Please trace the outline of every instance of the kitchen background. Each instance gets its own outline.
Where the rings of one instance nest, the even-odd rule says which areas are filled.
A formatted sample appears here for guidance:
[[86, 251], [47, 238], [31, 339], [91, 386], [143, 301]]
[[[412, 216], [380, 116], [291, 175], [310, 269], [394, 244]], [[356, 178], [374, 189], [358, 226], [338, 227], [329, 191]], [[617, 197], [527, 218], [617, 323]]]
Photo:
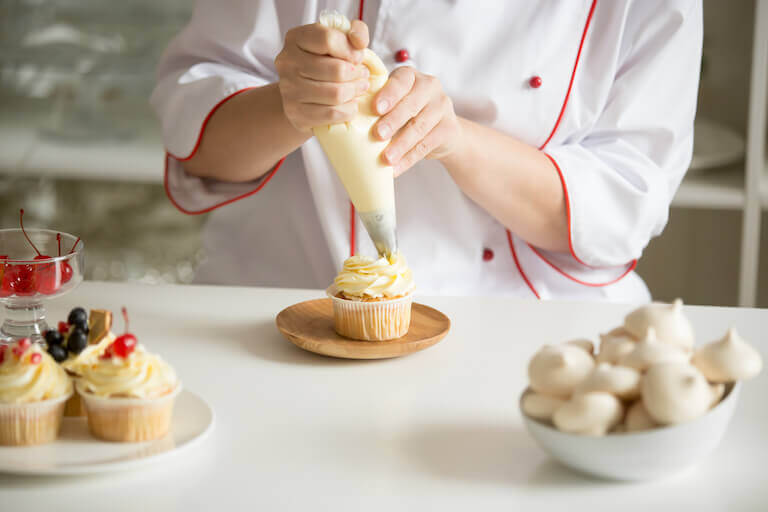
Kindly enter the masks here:
[[[24, 207], [28, 226], [49, 227], [79, 235], [87, 242], [87, 279], [156, 283], [192, 281], [196, 266], [206, 257], [200, 247], [200, 232], [206, 216], [186, 216], [176, 211], [165, 196], [162, 185], [163, 152], [158, 125], [146, 100], [152, 89], [155, 64], [166, 43], [187, 22], [194, 0], [127, 0], [119, 3], [100, 0], [0, 0], [0, 227], [17, 227], [19, 207]], [[766, 54], [757, 52], [756, 60], [762, 63], [762, 72], [752, 76], [753, 47], [768, 49], [768, 18], [758, 21], [762, 29], [755, 30], [756, 4], [767, 0], [728, 2], [705, 0], [704, 5], [705, 39], [694, 157], [690, 171], [674, 200], [665, 234], [651, 242], [637, 268], [657, 299], [668, 300], [681, 295], [688, 303], [768, 306], [768, 165], [765, 154]]]

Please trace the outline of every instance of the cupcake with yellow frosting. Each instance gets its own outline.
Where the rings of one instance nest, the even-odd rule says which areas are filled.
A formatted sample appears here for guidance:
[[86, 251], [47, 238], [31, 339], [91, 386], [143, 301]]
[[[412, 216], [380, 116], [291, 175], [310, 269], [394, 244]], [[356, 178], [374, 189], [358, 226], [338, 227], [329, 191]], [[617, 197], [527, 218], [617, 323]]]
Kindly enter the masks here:
[[364, 256], [353, 256], [346, 260], [341, 271], [327, 291], [333, 302], [335, 330], [340, 335], [352, 339], [370, 341], [381, 341], [399, 338], [406, 334], [410, 325], [412, 298], [414, 287], [412, 273], [404, 257], [399, 252], [387, 257], [375, 259]]
[[0, 444], [9, 446], [42, 444], [56, 439], [60, 428], [65, 403], [72, 394], [72, 383], [63, 369], [39, 345], [31, 344], [29, 339], [24, 338], [11, 345], [0, 345]]
[[113, 339], [108, 336], [97, 345], [88, 346], [75, 360], [63, 362], [64, 368], [78, 375], [76, 388], [84, 402], [90, 431], [95, 436], [109, 441], [134, 442], [158, 439], [166, 435], [169, 430], [175, 398], [182, 387], [173, 368], [158, 356], [146, 351], [133, 334], [127, 333]]

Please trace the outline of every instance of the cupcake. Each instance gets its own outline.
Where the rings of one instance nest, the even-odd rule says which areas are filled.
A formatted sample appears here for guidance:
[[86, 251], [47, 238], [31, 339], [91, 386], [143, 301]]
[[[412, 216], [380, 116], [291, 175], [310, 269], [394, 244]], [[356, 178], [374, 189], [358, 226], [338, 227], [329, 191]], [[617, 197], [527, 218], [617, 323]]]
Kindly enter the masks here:
[[169, 431], [175, 397], [181, 389], [181, 385], [172, 367], [159, 357], [146, 351], [133, 334], [125, 333], [110, 341], [108, 336], [100, 344], [88, 346], [75, 360], [63, 362], [63, 367], [79, 376], [75, 386], [84, 403], [90, 431], [95, 436], [109, 441], [128, 442], [144, 441], [162, 438]]
[[[50, 329], [44, 333], [48, 352], [55, 361], [61, 363], [69, 361], [71, 366], [75, 365], [74, 361], [79, 357], [87, 346], [114, 341], [114, 336], [110, 331], [112, 320], [112, 314], [109, 310], [94, 309], [88, 314], [82, 307], [76, 307], [70, 311], [66, 322], [59, 322], [58, 329]], [[71, 417], [85, 416], [85, 408], [79, 395], [76, 391], [65, 404], [64, 416]], [[75, 381], [80, 376], [67, 369], [67, 374]], [[111, 341], [104, 341], [109, 337]]]
[[388, 257], [374, 259], [363, 256], [353, 256], [345, 261], [342, 269], [327, 292], [333, 301], [334, 321], [335, 329], [338, 334], [351, 339], [370, 341], [381, 341], [399, 338], [406, 334], [410, 325], [412, 298], [414, 284], [411, 271], [407, 265], [405, 258], [398, 252]]
[[65, 372], [40, 346], [31, 344], [29, 339], [24, 338], [11, 345], [0, 345], [0, 444], [9, 446], [42, 444], [56, 439], [60, 428], [65, 403], [72, 394], [72, 384]]

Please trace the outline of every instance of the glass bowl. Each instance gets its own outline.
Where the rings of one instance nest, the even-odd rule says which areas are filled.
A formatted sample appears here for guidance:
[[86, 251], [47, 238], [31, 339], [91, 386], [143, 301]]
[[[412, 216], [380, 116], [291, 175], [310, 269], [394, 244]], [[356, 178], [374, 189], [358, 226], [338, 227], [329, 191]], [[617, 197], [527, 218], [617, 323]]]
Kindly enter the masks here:
[[44, 229], [26, 229], [27, 234], [39, 251], [44, 255], [53, 255], [42, 259], [27, 241], [21, 229], [0, 229], [0, 301], [5, 307], [4, 321], [0, 329], [0, 344], [11, 343], [26, 336], [34, 342], [42, 342], [44, 333], [48, 328], [45, 318], [44, 300], [58, 297], [72, 290], [83, 280], [84, 268], [84, 243], [73, 235]]

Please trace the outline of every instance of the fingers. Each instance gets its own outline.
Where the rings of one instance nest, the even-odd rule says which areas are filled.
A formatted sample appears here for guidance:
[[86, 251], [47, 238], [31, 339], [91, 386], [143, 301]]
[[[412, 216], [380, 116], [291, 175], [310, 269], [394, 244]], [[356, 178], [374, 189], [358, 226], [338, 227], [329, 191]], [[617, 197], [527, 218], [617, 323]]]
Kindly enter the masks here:
[[343, 60], [327, 56], [317, 56], [302, 51], [293, 61], [292, 65], [299, 76], [313, 80], [332, 82], [346, 82], [358, 79], [367, 79], [370, 73], [367, 67], [362, 64], [355, 65]]
[[[439, 87], [437, 80], [430, 76], [424, 75], [418, 75], [412, 83], [407, 74], [395, 80], [388, 82], [382, 89], [382, 93], [392, 82], [383, 99], [380, 93], [376, 100], [377, 108], [381, 102], [398, 101], [393, 108], [376, 123], [375, 133], [381, 140], [385, 140], [400, 130], [410, 120], [418, 115], [424, 107], [435, 95]], [[403, 92], [410, 82], [412, 84], [409, 91]], [[424, 134], [432, 128], [430, 126], [422, 133]]]
[[286, 34], [286, 42], [294, 42], [298, 48], [310, 53], [317, 55], [329, 55], [356, 64], [362, 63], [363, 53], [360, 49], [353, 48], [347, 36], [339, 30], [329, 28], [317, 23], [310, 25], [306, 25], [293, 29]]
[[319, 81], [302, 78], [289, 85], [286, 96], [302, 103], [310, 103], [333, 106], [343, 104], [351, 101], [368, 89], [369, 83], [367, 79], [362, 79], [346, 82], [333, 82]]
[[359, 20], [353, 20], [351, 23], [351, 28], [347, 36], [353, 48], [361, 50], [367, 47], [369, 43], [369, 32], [367, 24]]
[[357, 113], [357, 101], [351, 101], [340, 105], [330, 106], [316, 104], [302, 103], [289, 103], [284, 106], [286, 115], [296, 128], [302, 131], [309, 131], [314, 127], [335, 124], [349, 121], [353, 119]]
[[416, 71], [411, 67], [401, 67], [392, 72], [387, 82], [374, 99], [374, 103], [376, 110], [379, 115], [385, 114], [405, 96], [412, 88], [416, 79]]
[[434, 150], [440, 146], [442, 140], [446, 137], [449, 129], [445, 122], [440, 122], [422, 139], [400, 159], [394, 167], [394, 174], [396, 177], [402, 174], [415, 164], [423, 159], [428, 157]]
[[[435, 103], [431, 103], [426, 106], [414, 117], [409, 120], [401, 130], [397, 133], [383, 153], [384, 160], [390, 165], [394, 165], [398, 164], [402, 157], [418, 145], [433, 129], [441, 120], [443, 116], [443, 106]], [[390, 115], [395, 113], [394, 110]]]

